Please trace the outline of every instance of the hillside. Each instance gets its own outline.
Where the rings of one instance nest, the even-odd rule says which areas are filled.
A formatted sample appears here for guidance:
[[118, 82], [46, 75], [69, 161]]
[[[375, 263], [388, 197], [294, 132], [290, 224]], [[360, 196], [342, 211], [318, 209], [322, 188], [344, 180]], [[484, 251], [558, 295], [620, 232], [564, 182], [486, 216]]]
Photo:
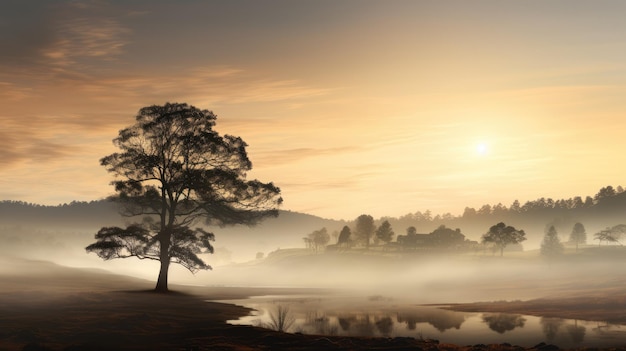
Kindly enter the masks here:
[[[405, 234], [407, 227], [414, 226], [419, 233], [429, 233], [441, 225], [460, 229], [467, 239], [478, 241], [490, 226], [502, 221], [526, 232], [527, 241], [522, 244], [526, 250], [539, 248], [546, 226], [554, 225], [562, 242], [567, 240], [575, 222], [581, 222], [586, 227], [588, 244], [595, 244], [593, 235], [602, 229], [626, 222], [626, 193], [619, 186], [617, 191], [609, 186], [601, 189], [593, 198], [591, 196], [557, 200], [543, 198], [521, 204], [517, 202], [508, 207], [501, 205], [486, 205], [478, 209], [466, 208], [462, 216], [434, 215], [428, 211], [418, 212], [397, 218], [387, 217], [376, 220], [376, 225], [387, 219], [391, 224], [396, 236]], [[0, 201], [0, 238], [3, 242], [0, 251], [17, 256], [38, 259], [42, 258], [72, 265], [96, 267], [104, 267], [98, 256], [85, 254], [84, 247], [93, 241], [93, 236], [102, 226], [118, 226], [130, 220], [120, 216], [114, 204], [107, 201], [101, 200], [89, 202], [74, 202], [57, 206], [44, 206], [13, 201]], [[326, 227], [331, 237], [331, 243], [337, 239], [332, 235], [346, 224], [354, 229], [354, 223], [321, 218], [311, 215], [288, 211], [280, 211], [278, 218], [271, 218], [253, 227], [242, 226], [216, 227], [207, 228], [216, 235], [215, 253], [206, 260], [215, 267], [233, 262], [244, 262], [254, 260], [258, 253], [266, 255], [279, 249], [304, 247], [303, 238], [313, 231]], [[117, 263], [106, 263], [106, 267], [114, 267]]]
[[[4, 245], [0, 246], [0, 251], [18, 256], [37, 259], [43, 257], [50, 260], [79, 261], [86, 259], [84, 248], [93, 241], [94, 234], [103, 226], [119, 226], [131, 219], [120, 216], [114, 204], [105, 200], [88, 202], [77, 202], [56, 206], [44, 206], [22, 202], [6, 201], [0, 202], [0, 237]], [[344, 222], [325, 219], [311, 215], [281, 210], [278, 217], [268, 219], [254, 227], [242, 226], [208, 227], [217, 236], [214, 245], [216, 252], [208, 261], [213, 265], [225, 264], [234, 261], [246, 261], [254, 259], [258, 252], [267, 253], [282, 247], [303, 247], [303, 237], [312, 231], [324, 227], [333, 230], [340, 229]], [[91, 265], [94, 260], [88, 259], [85, 263]], [[95, 255], [90, 256], [97, 259]]]

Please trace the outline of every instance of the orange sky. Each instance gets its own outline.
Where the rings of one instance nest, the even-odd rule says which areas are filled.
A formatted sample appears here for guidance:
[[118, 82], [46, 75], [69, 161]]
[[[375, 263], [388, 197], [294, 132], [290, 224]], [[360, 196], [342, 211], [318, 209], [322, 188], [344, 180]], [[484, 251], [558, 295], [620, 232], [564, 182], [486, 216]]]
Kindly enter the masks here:
[[532, 200], [541, 197], [564, 198], [594, 194], [603, 185], [619, 185], [626, 170], [620, 156], [626, 148], [626, 20], [626, 1], [529, 0], [521, 1], [374, 1], [360, 0], [338, 1], [187, 1], [182, 5], [172, 1], [42, 1], [37, 5], [11, 0], [0, 3], [0, 124], [0, 198], [47, 204], [99, 199], [111, 194], [110, 177], [97, 160], [114, 151], [111, 142], [118, 130], [132, 123], [135, 113], [143, 106], [183, 101], [218, 114], [217, 131], [240, 136], [250, 145], [248, 151], [255, 168], [249, 176], [276, 183], [283, 191], [285, 209], [340, 219], [352, 219], [363, 213], [396, 216], [418, 211], [460, 214], [465, 206]]

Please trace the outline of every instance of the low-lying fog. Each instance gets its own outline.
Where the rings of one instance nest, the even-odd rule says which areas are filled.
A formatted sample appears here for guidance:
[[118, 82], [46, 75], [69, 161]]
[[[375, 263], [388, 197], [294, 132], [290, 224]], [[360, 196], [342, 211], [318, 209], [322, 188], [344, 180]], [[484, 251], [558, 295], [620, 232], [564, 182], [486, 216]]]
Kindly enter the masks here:
[[[572, 247], [561, 260], [549, 261], [541, 258], [538, 250], [519, 252], [505, 252], [503, 257], [482, 251], [457, 254], [432, 251], [400, 252], [384, 252], [373, 248], [369, 251], [353, 249], [342, 252], [316, 252], [305, 249], [279, 249], [265, 255], [260, 259], [251, 259], [246, 262], [214, 265], [213, 270], [192, 274], [180, 266], [172, 265], [170, 269], [170, 283], [203, 286], [300, 287], [359, 290], [366, 294], [374, 294], [410, 300], [416, 303], [444, 303], [525, 299], [576, 294], [586, 291], [607, 292], [626, 287], [626, 280], [622, 273], [626, 267], [625, 252], [620, 246], [604, 246], [582, 246], [577, 254]], [[85, 253], [84, 247], [92, 240], [79, 232], [62, 234], [64, 238], [72, 238], [71, 243], [82, 242], [78, 245], [57, 241], [51, 236], [34, 244], [26, 239], [6, 243], [1, 251], [4, 257], [17, 257], [54, 262], [64, 266], [98, 268], [114, 273], [142, 278], [155, 282], [159, 268], [158, 262], [132, 258], [104, 261], [95, 255]], [[21, 268], [0, 266], [0, 273]], [[212, 264], [212, 255], [207, 255], [206, 260]]]
[[[338, 232], [345, 225], [353, 226], [351, 222], [327, 220], [303, 214], [282, 211], [278, 218], [269, 219], [254, 227], [212, 228], [216, 235], [215, 254], [203, 257], [215, 269], [192, 274], [176, 264], [170, 267], [170, 283], [203, 286], [265, 286], [351, 289], [398, 298], [406, 298], [417, 303], [461, 302], [527, 299], [538, 297], [571, 295], [585, 291], [607, 292], [626, 287], [622, 272], [626, 263], [626, 254], [620, 245], [597, 245], [593, 235], [596, 231], [619, 223], [621, 216], [619, 211], [608, 212], [599, 210], [594, 212], [580, 212], [578, 217], [566, 216], [556, 217], [520, 214], [504, 219], [509, 223], [526, 231], [527, 240], [523, 242], [524, 251], [505, 251], [503, 257], [490, 251], [470, 250], [460, 253], [421, 249], [412, 251], [386, 250], [379, 246], [328, 252], [305, 249], [303, 238], [313, 231], [326, 227], [331, 238], [330, 243], [336, 242]], [[17, 204], [5, 204], [6, 209], [0, 217], [0, 255], [53, 262], [64, 266], [96, 268], [155, 282], [159, 271], [159, 262], [132, 258], [104, 261], [94, 254], [87, 254], [84, 248], [94, 242], [94, 235], [101, 226], [120, 225], [122, 221], [106, 201], [62, 207], [43, 208]], [[560, 260], [548, 261], [542, 258], [538, 249], [547, 224], [554, 225], [562, 242], [566, 241], [574, 223], [581, 217], [585, 220], [588, 245], [582, 245], [579, 251], [570, 245]], [[448, 227], [455, 228], [457, 224], [467, 240], [476, 241], [501, 218], [486, 216], [473, 219], [455, 218]], [[401, 218], [393, 221], [396, 236], [404, 234], [407, 225], [416, 225], [418, 233], [429, 233], [442, 224], [430, 221], [414, 222]], [[19, 267], [12, 265], [10, 269], [19, 274]], [[0, 272], [7, 270], [7, 266], [0, 266]]]

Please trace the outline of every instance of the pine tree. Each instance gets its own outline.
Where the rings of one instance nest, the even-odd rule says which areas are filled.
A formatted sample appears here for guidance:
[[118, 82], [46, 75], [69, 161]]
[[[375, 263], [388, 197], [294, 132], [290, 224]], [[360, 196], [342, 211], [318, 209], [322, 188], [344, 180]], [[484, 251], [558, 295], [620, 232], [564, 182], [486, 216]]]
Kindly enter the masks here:
[[570, 235], [569, 240], [570, 243], [574, 243], [576, 246], [576, 251], [578, 251], [578, 245], [581, 244], [585, 244], [587, 239], [586, 231], [584, 225], [578, 222], [574, 224], [574, 226]]
[[549, 258], [558, 256], [563, 253], [564, 247], [559, 238], [556, 230], [554, 226], [550, 226], [545, 235], [543, 241], [541, 245], [541, 255]]

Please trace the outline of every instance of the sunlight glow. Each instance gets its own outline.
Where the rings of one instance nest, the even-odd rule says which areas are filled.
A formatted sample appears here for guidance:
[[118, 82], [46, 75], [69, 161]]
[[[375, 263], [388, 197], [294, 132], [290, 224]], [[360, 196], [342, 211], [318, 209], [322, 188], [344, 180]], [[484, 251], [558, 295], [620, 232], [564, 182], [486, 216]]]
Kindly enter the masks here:
[[476, 144], [475, 150], [478, 155], [485, 155], [488, 153], [489, 149], [487, 144], [483, 142]]

